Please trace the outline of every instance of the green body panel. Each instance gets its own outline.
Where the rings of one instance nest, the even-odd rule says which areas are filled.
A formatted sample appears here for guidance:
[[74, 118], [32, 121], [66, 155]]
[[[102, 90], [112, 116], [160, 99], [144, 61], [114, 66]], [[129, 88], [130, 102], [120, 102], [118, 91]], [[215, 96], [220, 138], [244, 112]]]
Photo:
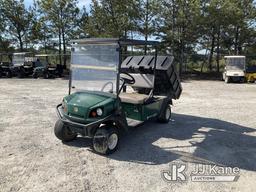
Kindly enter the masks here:
[[121, 106], [122, 106], [122, 110], [123, 110], [126, 116], [126, 117], [137, 120], [141, 120], [142, 118], [142, 105], [138, 105], [127, 103], [122, 103]]
[[[64, 116], [72, 121], [86, 124], [94, 122], [112, 114], [117, 109], [118, 103], [120, 100], [116, 98], [116, 96], [112, 94], [101, 92], [92, 92], [86, 91], [88, 92], [77, 92], [65, 97], [63, 101], [68, 111], [64, 112]], [[159, 115], [164, 99], [165, 98], [159, 98], [147, 104], [141, 104], [121, 103], [121, 110], [125, 113], [126, 117], [132, 119], [140, 121], [145, 121]], [[99, 117], [94, 117], [96, 118], [88, 117], [91, 111], [100, 107], [103, 111], [103, 115]]]
[[[65, 97], [63, 100], [65, 104], [67, 107], [67, 111], [64, 115], [71, 120], [81, 123], [85, 123], [85, 124], [93, 122], [105, 117], [109, 115], [113, 112], [117, 105], [117, 100], [114, 95], [110, 95], [105, 93], [95, 92], [91, 92], [87, 91], [89, 92], [77, 92]], [[89, 115], [92, 110], [96, 109], [97, 108], [101, 108], [103, 111], [103, 115], [99, 117], [94, 118], [90, 118]]]
[[164, 99], [160, 99], [152, 103], [145, 105], [143, 105], [142, 112], [142, 121], [145, 121], [154, 117], [158, 116], [162, 106], [163, 100]]
[[137, 120], [141, 121], [145, 121], [151, 118], [156, 117], [159, 113], [160, 112], [163, 101], [163, 99], [159, 99], [149, 104], [140, 104], [122, 103], [121, 105], [123, 110], [128, 118]]

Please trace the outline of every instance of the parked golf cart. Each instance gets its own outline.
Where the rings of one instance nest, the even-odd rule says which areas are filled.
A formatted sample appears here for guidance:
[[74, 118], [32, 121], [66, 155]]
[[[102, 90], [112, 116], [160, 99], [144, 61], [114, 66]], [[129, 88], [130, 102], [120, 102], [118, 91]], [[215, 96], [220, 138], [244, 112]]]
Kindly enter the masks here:
[[246, 57], [244, 56], [226, 56], [224, 57], [225, 61], [225, 66], [226, 64], [223, 74], [223, 79], [226, 83], [235, 82], [245, 82], [245, 73]]
[[10, 78], [12, 77], [12, 73], [10, 67], [11, 67], [11, 63], [9, 62], [0, 62], [0, 77], [5, 77], [3, 76]]
[[32, 75], [33, 73], [34, 66], [36, 59], [33, 53], [25, 52], [21, 52], [23, 53], [13, 53], [12, 66], [12, 73], [20, 78], [26, 77]]
[[[157, 48], [158, 42], [152, 41], [108, 39], [86, 39], [74, 41], [71, 53], [71, 72], [69, 84], [69, 95], [63, 98], [62, 103], [57, 106], [57, 113], [59, 118], [55, 125], [54, 131], [57, 138], [65, 142], [74, 140], [78, 134], [82, 136], [92, 138], [92, 146], [94, 151], [100, 154], [108, 154], [114, 152], [117, 148], [121, 133], [125, 133], [132, 127], [138, 126], [151, 119], [155, 119], [163, 123], [168, 123], [171, 116], [171, 109], [172, 99], [178, 99], [182, 91], [180, 81], [173, 64], [173, 57], [157, 55]], [[129, 51], [131, 46], [146, 46], [150, 47], [153, 55], [133, 56], [125, 56]]]
[[11, 61], [10, 63], [11, 58], [11, 54], [3, 53], [1, 53], [0, 56], [0, 77], [6, 77], [10, 78], [12, 77], [11, 68]]
[[33, 71], [32, 77], [35, 78], [41, 77], [46, 78], [52, 78], [61, 77], [63, 72], [62, 66], [58, 64], [53, 64], [53, 60], [59, 55], [40, 54], [42, 55], [35, 55], [36, 59], [37, 58], [35, 63], [35, 67]]
[[255, 65], [253, 66], [248, 66], [246, 69], [246, 78], [247, 82], [251, 83], [255, 83], [256, 79], [256, 66]]

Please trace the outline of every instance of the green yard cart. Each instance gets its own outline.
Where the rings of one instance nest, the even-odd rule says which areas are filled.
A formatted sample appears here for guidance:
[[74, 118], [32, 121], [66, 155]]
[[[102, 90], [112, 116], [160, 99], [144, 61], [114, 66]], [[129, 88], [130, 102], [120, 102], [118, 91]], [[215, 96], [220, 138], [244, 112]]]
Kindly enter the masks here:
[[[100, 39], [86, 39], [73, 41], [71, 53], [71, 73], [69, 83], [69, 93], [57, 107], [58, 120], [55, 125], [54, 131], [57, 138], [65, 142], [74, 140], [78, 134], [84, 137], [88, 137], [92, 139], [92, 147], [94, 151], [100, 154], [109, 154], [113, 152], [117, 149], [121, 133], [126, 133], [130, 127], [138, 126], [148, 120], [155, 119], [162, 123], [168, 123], [171, 116], [171, 109], [172, 99], [178, 99], [182, 91], [181, 84], [173, 63], [174, 58], [171, 56], [158, 56], [158, 42], [153, 41], [111, 39]], [[147, 46], [148, 51], [151, 55], [138, 55], [140, 48]]]
[[12, 65], [11, 70], [13, 75], [17, 76], [20, 78], [22, 78], [30, 76], [33, 74], [33, 70], [35, 65], [36, 58], [35, 58], [33, 53], [29, 52], [22, 52], [20, 53], [13, 53], [12, 61]]
[[43, 77], [44, 79], [53, 78], [62, 77], [63, 69], [62, 65], [58, 64], [56, 64], [59, 57], [59, 55], [53, 54], [39, 54], [34, 56], [36, 57], [35, 67], [33, 71], [32, 77], [35, 78]]

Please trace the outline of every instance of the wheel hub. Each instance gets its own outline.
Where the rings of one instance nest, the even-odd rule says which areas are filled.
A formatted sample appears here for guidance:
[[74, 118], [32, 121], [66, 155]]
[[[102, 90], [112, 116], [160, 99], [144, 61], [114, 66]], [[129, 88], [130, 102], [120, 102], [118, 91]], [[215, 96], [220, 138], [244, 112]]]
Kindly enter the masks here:
[[169, 109], [167, 109], [166, 112], [166, 119], [169, 119], [170, 115], [171, 114]]
[[111, 150], [113, 150], [116, 146], [118, 142], [118, 138], [117, 134], [113, 133], [112, 136], [111, 134], [108, 140], [108, 148]]

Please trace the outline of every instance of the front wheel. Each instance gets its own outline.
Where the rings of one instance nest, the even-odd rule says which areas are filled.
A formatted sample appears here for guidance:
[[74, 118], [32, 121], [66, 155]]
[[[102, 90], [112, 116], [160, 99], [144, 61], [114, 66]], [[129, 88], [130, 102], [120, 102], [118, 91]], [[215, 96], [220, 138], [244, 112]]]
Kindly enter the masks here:
[[44, 79], [49, 79], [49, 75], [48, 72], [45, 72], [44, 75]]
[[9, 71], [7, 71], [6, 75], [9, 79], [10, 78], [12, 77], [12, 73]]
[[246, 83], [246, 78], [245, 77], [241, 77], [240, 80], [241, 83]]
[[19, 73], [18, 71], [18, 78], [24, 78], [25, 74], [24, 76], [24, 72], [20, 71]]
[[119, 140], [119, 136], [117, 128], [113, 126], [107, 126], [108, 125], [98, 128], [93, 138], [93, 143], [92, 143], [94, 151], [100, 154], [107, 155], [112, 153], [116, 151], [118, 146]]
[[230, 77], [226, 76], [225, 79], [225, 83], [230, 83]]
[[162, 114], [158, 117], [158, 121], [161, 123], [168, 123], [171, 117], [171, 108], [169, 104], [165, 109], [163, 113], [164, 114]]
[[35, 71], [32, 75], [33, 78], [38, 78], [37, 72], [36, 74]]
[[55, 124], [54, 131], [56, 137], [61, 140], [66, 142], [74, 140], [77, 136], [77, 134], [72, 132], [59, 118]]

